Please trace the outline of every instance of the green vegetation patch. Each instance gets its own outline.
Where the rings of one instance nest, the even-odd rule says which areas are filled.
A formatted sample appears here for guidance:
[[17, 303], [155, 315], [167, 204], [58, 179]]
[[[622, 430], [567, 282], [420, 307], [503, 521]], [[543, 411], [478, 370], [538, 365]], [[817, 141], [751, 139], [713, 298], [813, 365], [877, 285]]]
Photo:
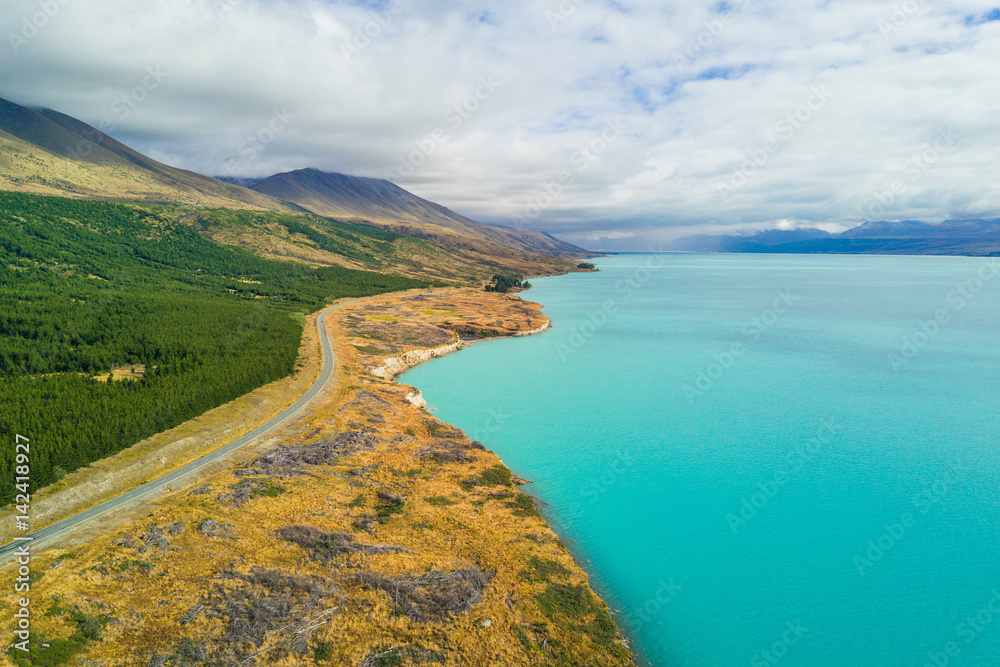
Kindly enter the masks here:
[[334, 646], [332, 642], [322, 641], [317, 644], [314, 648], [314, 660], [317, 662], [326, 662], [332, 659]]
[[532, 517], [540, 517], [541, 515], [537, 508], [536, 504], [533, 498], [526, 494], [522, 493], [517, 493], [513, 500], [506, 505], [515, 511], [512, 513], [516, 516], [525, 518]]
[[527, 289], [531, 287], [530, 283], [523, 281], [520, 276], [510, 275], [498, 274], [493, 276], [491, 280], [486, 286], [485, 291], [490, 292], [508, 293], [516, 289]]
[[520, 573], [521, 579], [529, 582], [538, 583], [550, 582], [554, 578], [561, 578], [571, 574], [570, 570], [553, 560], [540, 557], [536, 555], [531, 555], [528, 560], [528, 567]]
[[14, 663], [20, 667], [55, 667], [69, 663], [77, 655], [85, 650], [89, 642], [102, 640], [105, 626], [111, 621], [111, 617], [106, 615], [90, 615], [77, 608], [65, 608], [58, 605], [54, 605], [46, 612], [46, 616], [62, 616], [75, 629], [69, 637], [48, 639], [39, 634], [34, 634], [31, 639], [30, 652], [24, 652], [12, 647], [8, 653]]
[[511, 486], [513, 483], [513, 476], [510, 470], [502, 464], [499, 464], [487, 469], [478, 476], [470, 477], [462, 480], [461, 485], [465, 490], [469, 491], [481, 486]]
[[262, 488], [254, 488], [251, 492], [253, 497], [276, 497], [287, 492], [287, 489], [283, 486], [269, 479], [261, 479]]
[[618, 630], [610, 614], [587, 586], [552, 583], [543, 592], [536, 596], [540, 609], [545, 616], [565, 629], [583, 633], [596, 643], [602, 645], [612, 645], [618, 637]]
[[379, 523], [386, 524], [393, 515], [402, 513], [405, 503], [402, 498], [389, 494], [379, 493], [379, 499], [380, 503], [376, 504], [375, 509]]
[[[265, 259], [240, 248], [221, 245], [198, 234], [197, 226], [244, 224], [264, 214], [219, 210], [196, 213], [194, 222], [181, 223], [176, 209], [0, 192], [0, 440], [12, 442], [16, 433], [30, 438], [31, 492], [72, 472], [293, 372], [306, 315], [341, 297], [359, 297], [425, 286], [426, 281], [332, 267], [311, 268], [302, 264]], [[310, 222], [332, 239], [340, 233], [375, 252], [398, 237], [377, 228], [320, 221]], [[16, 454], [13, 447], [0, 450], [0, 503], [13, 500]], [[118, 367], [146, 367], [139, 379], [103, 382], [93, 379]]]

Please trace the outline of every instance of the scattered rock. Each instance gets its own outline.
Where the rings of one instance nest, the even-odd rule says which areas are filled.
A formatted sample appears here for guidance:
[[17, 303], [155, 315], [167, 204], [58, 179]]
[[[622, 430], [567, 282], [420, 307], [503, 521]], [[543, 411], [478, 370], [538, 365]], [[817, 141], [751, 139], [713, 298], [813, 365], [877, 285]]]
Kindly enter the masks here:
[[131, 536], [127, 536], [116, 540], [112, 542], [112, 545], [132, 549], [136, 548], [136, 544]]
[[150, 530], [142, 538], [144, 544], [149, 548], [166, 549], [169, 545], [169, 540], [161, 529], [153, 525]]
[[385, 592], [389, 595], [397, 609], [411, 618], [419, 621], [440, 620], [450, 615], [467, 612], [482, 603], [484, 591], [494, 576], [474, 567], [450, 572], [433, 571], [422, 575], [391, 576], [369, 572], [355, 575], [355, 579], [364, 587]]
[[164, 529], [167, 534], [171, 536], [175, 536], [181, 534], [185, 529], [184, 523], [181, 520], [175, 523], [168, 526]]
[[294, 525], [279, 529], [275, 534], [282, 540], [296, 544], [312, 551], [313, 558], [322, 561], [328, 561], [339, 556], [358, 553], [371, 555], [406, 552], [406, 548], [396, 545], [368, 545], [355, 542], [352, 536], [342, 533], [325, 531], [310, 526]]
[[239, 477], [259, 476], [290, 477], [306, 474], [305, 466], [329, 465], [335, 463], [339, 457], [372, 449], [380, 441], [370, 430], [343, 431], [332, 438], [326, 438], [308, 445], [294, 446], [282, 446], [260, 457], [244, 468], [233, 471]]
[[252, 499], [260, 497], [272, 497], [284, 493], [287, 489], [266, 478], [258, 478], [256, 479], [245, 479], [228, 487], [231, 491], [219, 495], [219, 501], [232, 506], [241, 507]]
[[207, 536], [231, 539], [237, 539], [231, 532], [232, 526], [228, 524], [221, 524], [211, 519], [207, 519], [200, 524], [197, 528], [199, 532]]
[[411, 404], [415, 406], [420, 409], [424, 409], [427, 407], [427, 403], [425, 399], [424, 399], [420, 390], [416, 390], [415, 392], [408, 393], [406, 396], [406, 400]]
[[373, 514], [367, 514], [367, 513], [354, 518], [354, 527], [360, 530], [371, 531], [378, 519], [377, 515]]
[[377, 495], [382, 502], [388, 505], [395, 505], [402, 506], [405, 504], [405, 500], [400, 496], [383, 491], [379, 491]]
[[361, 468], [352, 469], [348, 471], [348, 475], [355, 477], [364, 477], [378, 469], [382, 467], [384, 463], [381, 462]]
[[416, 457], [424, 459], [431, 459], [440, 462], [470, 463], [478, 460], [473, 456], [469, 455], [467, 451], [484, 450], [483, 446], [477, 442], [461, 442], [445, 439], [436, 439], [433, 445], [422, 449], [416, 452]]

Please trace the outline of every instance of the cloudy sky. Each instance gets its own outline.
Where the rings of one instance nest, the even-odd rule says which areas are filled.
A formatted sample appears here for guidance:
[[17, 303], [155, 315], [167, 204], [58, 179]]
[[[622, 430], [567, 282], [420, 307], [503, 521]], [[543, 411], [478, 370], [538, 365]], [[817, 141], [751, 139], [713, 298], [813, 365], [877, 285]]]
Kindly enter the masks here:
[[0, 96], [25, 105], [51, 107], [107, 129], [109, 134], [166, 163], [212, 175], [255, 177], [305, 167], [385, 178], [480, 221], [542, 229], [591, 248], [648, 249], [683, 235], [803, 227], [841, 229], [872, 219], [1000, 216], [1000, 8], [978, 0], [734, 0], [727, 2], [652, 0], [359, 1], [315, 0], [5, 0], [0, 7]]

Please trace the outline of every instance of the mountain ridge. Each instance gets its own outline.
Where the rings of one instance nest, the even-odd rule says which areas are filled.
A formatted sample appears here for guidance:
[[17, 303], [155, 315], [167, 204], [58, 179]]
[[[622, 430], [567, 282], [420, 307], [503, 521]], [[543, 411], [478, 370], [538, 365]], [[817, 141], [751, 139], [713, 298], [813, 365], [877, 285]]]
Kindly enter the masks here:
[[917, 220], [885, 221], [871, 221], [837, 234], [832, 234], [816, 229], [790, 230], [772, 230], [749, 236], [695, 236], [678, 239], [671, 246], [671, 250], [687, 252], [839, 254], [904, 254], [984, 256], [1000, 254], [1000, 219], [972, 219], [947, 220], [941, 223], [929, 223]]
[[210, 208], [244, 209], [319, 216], [363, 222], [421, 239], [441, 250], [458, 255], [467, 265], [474, 263], [489, 271], [520, 272], [526, 275], [567, 271], [573, 267], [567, 260], [592, 256], [588, 251], [561, 241], [548, 234], [531, 230], [518, 230], [481, 224], [418, 196], [389, 181], [330, 173], [308, 168], [257, 179], [215, 178], [165, 165], [129, 147], [84, 122], [53, 109], [32, 109], [0, 98], [0, 189], [37, 194]]
[[588, 251], [562, 241], [542, 232], [481, 224], [454, 212], [442, 205], [422, 198], [387, 180], [374, 178], [358, 177], [311, 168], [306, 168], [274, 175], [259, 181], [252, 186], [255, 191], [294, 203], [316, 214], [331, 217], [360, 219], [406, 233], [412, 233], [411, 225], [431, 225], [439, 235], [463, 237], [503, 245], [511, 245], [525, 251], [559, 257], [571, 258], [589, 255]]
[[41, 194], [55, 194], [102, 199], [117, 199], [149, 203], [175, 203], [185, 205], [222, 206], [231, 208], [284, 211], [298, 211], [298, 207], [274, 199], [260, 193], [193, 172], [164, 165], [130, 148], [96, 128], [63, 113], [49, 109], [32, 109], [0, 98], [0, 188]]

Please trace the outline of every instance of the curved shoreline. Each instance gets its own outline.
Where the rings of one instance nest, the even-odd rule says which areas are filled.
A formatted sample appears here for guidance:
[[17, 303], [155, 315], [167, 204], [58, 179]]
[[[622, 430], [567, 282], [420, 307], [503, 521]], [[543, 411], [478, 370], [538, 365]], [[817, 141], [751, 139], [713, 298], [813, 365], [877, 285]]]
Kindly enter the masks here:
[[432, 348], [412, 350], [397, 356], [386, 358], [381, 366], [369, 369], [370, 373], [382, 379], [395, 381], [407, 371], [425, 362], [448, 355], [466, 348], [475, 343], [536, 335], [540, 334], [552, 328], [551, 322], [547, 322], [542, 326], [529, 331], [519, 331], [506, 336], [492, 336], [469, 341], [460, 340], [453, 343]]
[[[419, 392], [404, 383], [386, 380], [371, 370], [399, 370], [465, 347], [456, 337], [502, 338], [549, 329], [538, 304], [470, 289], [455, 290], [387, 296], [332, 312], [326, 321], [340, 378], [310, 409], [250, 457], [157, 499], [142, 512], [75, 544], [69, 556], [50, 549], [37, 555], [39, 572], [60, 568], [57, 576], [44, 577], [33, 629], [55, 638], [66, 634], [60, 609], [72, 607], [87, 616], [134, 619], [107, 626], [104, 636], [81, 646], [87, 660], [126, 665], [136, 654], [170, 656], [194, 641], [209, 658], [233, 657], [242, 645], [225, 620], [234, 600], [245, 613], [280, 609], [274, 624], [260, 629], [259, 649], [297, 652], [280, 628], [309, 627], [309, 646], [323, 646], [329, 664], [367, 664], [390, 649], [394, 657], [419, 663], [429, 656], [445, 667], [487, 664], [499, 667], [525, 667], [538, 664], [598, 664], [608, 667], [634, 667], [632, 652], [606, 604], [589, 584], [591, 579], [497, 455], [421, 408]], [[318, 626], [311, 620], [321, 608], [330, 612]], [[289, 596], [288, 587], [305, 587], [310, 594]]]

